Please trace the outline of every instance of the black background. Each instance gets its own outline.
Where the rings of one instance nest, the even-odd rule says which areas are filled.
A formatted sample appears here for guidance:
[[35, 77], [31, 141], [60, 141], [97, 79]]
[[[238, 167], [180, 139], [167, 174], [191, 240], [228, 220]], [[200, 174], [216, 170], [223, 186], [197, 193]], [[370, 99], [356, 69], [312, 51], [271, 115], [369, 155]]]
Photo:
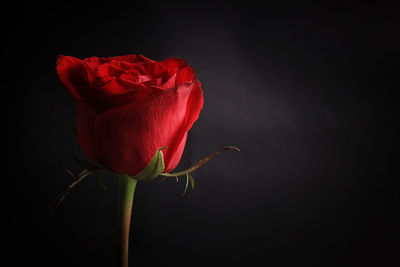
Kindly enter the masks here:
[[193, 66], [203, 86], [205, 101], [204, 108], [190, 133], [183, 157], [177, 170], [182, 170], [206, 155], [226, 145], [235, 145], [243, 151], [222, 154], [194, 173], [196, 188], [181, 199], [184, 182], [144, 183], [138, 185], [133, 213], [131, 259], [132, 266], [264, 266], [394, 266], [399, 264], [399, 184], [396, 169], [397, 120], [395, 91], [399, 90], [399, 8], [392, 2], [352, 2], [306, 5], [303, 1], [256, 4], [249, 2], [204, 2], [132, 1], [122, 4], [98, 1], [92, 4], [63, 4], [58, 2], [26, 4], [17, 3], [3, 10], [3, 64], [8, 72], [2, 78], [3, 150], [6, 160], [3, 165], [1, 220], [7, 224], [2, 229], [7, 249], [2, 252], [12, 259], [12, 266], [114, 266], [117, 188], [116, 177], [104, 176], [108, 191], [101, 191], [93, 178], [85, 180], [70, 194], [54, 215], [48, 215], [48, 204], [72, 181], [64, 169], [79, 170], [72, 158], [71, 151], [83, 156], [75, 140], [63, 126], [52, 109], [55, 104], [72, 125], [75, 120], [74, 100], [59, 83], [55, 67], [57, 55], [62, 54], [80, 57], [142, 54], [154, 60], [162, 60], [171, 56], [184, 58]]

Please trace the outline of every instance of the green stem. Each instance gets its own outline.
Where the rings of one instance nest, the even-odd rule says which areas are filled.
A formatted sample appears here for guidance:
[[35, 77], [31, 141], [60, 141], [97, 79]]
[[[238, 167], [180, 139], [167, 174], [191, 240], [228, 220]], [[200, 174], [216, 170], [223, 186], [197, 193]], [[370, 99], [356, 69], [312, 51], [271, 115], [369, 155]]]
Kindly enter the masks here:
[[120, 174], [119, 177], [119, 187], [118, 210], [117, 243], [117, 267], [128, 267], [129, 236], [129, 232], [131, 220], [132, 208], [134, 196], [135, 189], [137, 181], [129, 176]]

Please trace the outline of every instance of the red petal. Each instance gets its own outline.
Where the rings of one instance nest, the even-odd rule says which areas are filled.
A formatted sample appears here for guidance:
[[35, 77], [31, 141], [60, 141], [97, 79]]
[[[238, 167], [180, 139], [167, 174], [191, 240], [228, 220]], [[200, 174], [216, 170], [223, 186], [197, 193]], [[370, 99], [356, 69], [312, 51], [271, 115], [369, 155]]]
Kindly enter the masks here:
[[176, 75], [176, 79], [175, 83], [177, 87], [178, 86], [184, 83], [191, 82], [196, 78], [193, 68], [191, 66], [187, 66], [179, 70], [178, 71]]
[[116, 172], [124, 172], [134, 175], [143, 170], [147, 165], [154, 155], [157, 149], [163, 146], [168, 146], [163, 152], [165, 157], [165, 161], [169, 168], [178, 163], [183, 149], [182, 145], [186, 131], [187, 110], [187, 106], [194, 84], [186, 84], [179, 87], [162, 91], [159, 95], [151, 98], [146, 101], [137, 102], [127, 105], [113, 108], [98, 116], [95, 126], [95, 133], [96, 147], [99, 157], [99, 163], [104, 165]]
[[113, 77], [117, 77], [126, 72], [126, 71], [115, 64], [109, 63], [105, 63], [107, 64], [103, 64], [98, 67], [98, 76], [100, 76], [101, 77], [103, 81], [105, 81]]
[[109, 59], [100, 57], [92, 57], [88, 58], [85, 58], [83, 61], [83, 62], [91, 71], [92, 72], [97, 74], [98, 67], [101, 65], [109, 62]]
[[[123, 79], [118, 78], [110, 80], [108, 83], [91, 87], [89, 86], [81, 89], [85, 101], [91, 105], [95, 109], [98, 114], [105, 112], [107, 110], [115, 107], [124, 105], [142, 100], [152, 96], [157, 95], [157, 91], [162, 91], [162, 89], [154, 88], [148, 88], [141, 84], [136, 83]], [[126, 90], [129, 89], [129, 91], [121, 92], [122, 90]]]
[[166, 67], [171, 75], [177, 72], [177, 70], [178, 70], [186, 66], [187, 64], [185, 60], [178, 58], [171, 57], [162, 61], [161, 63], [163, 63]]
[[[203, 93], [200, 82], [196, 80], [192, 85], [193, 85], [187, 104], [185, 119], [183, 130], [180, 137], [176, 138], [179, 140], [186, 140], [186, 134], [191, 128], [194, 123], [198, 118], [201, 110], [203, 106]], [[179, 162], [181, 156], [183, 151], [184, 145], [178, 143], [174, 146], [174, 150], [170, 151], [171, 155], [165, 159], [165, 165], [166, 167], [165, 172], [169, 172], [175, 168]]]
[[168, 71], [164, 64], [158, 63], [160, 62], [156, 62], [152, 63], [144, 63], [140, 65], [143, 66], [145, 70], [146, 71], [142, 74], [147, 74], [154, 78], [161, 77], [167, 77], [168, 75]]
[[169, 78], [165, 83], [161, 85], [161, 88], [167, 89], [170, 88], [175, 87], [176, 79], [176, 74], [175, 74]]
[[89, 158], [96, 162], [97, 160], [96, 147], [94, 143], [95, 140], [94, 135], [94, 126], [96, 118], [96, 111], [89, 105], [84, 102], [80, 101], [76, 101], [76, 115], [77, 135], [79, 144], [81, 148]]
[[80, 94], [77, 89], [78, 88], [85, 85], [86, 83], [84, 70], [82, 62], [80, 59], [68, 56], [60, 55], [57, 59], [57, 71], [59, 78], [61, 82], [72, 95], [78, 100], [82, 100], [82, 96]]
[[203, 96], [203, 92], [201, 88], [201, 83], [197, 80], [191, 92], [187, 105], [187, 112], [185, 120], [185, 126], [187, 132], [192, 126], [199, 116], [199, 114], [203, 106], [204, 100]]
[[[106, 96], [111, 96], [115, 94], [120, 94], [125, 93], [131, 90], [136, 90], [138, 89], [140, 85], [135, 83], [128, 80], [124, 80], [118, 77], [119, 78], [110, 78], [110, 80], [102, 85], [103, 86], [93, 88], [96, 92], [94, 93]], [[104, 100], [108, 101], [107, 100], [106, 97]]]
[[187, 138], [187, 132], [185, 132], [182, 139], [181, 139], [180, 143], [176, 148], [174, 153], [171, 153], [172, 155], [168, 162], [165, 161], [165, 168], [164, 172], [169, 172], [173, 170], [178, 164], [180, 160], [184, 150]]

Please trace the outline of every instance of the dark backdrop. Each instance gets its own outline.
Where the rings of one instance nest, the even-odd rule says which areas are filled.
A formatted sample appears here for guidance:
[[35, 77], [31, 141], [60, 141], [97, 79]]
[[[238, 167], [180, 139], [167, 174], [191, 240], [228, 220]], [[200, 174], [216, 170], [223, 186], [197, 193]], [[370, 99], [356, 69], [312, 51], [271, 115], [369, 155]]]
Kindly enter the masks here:
[[100, 190], [93, 178], [85, 179], [67, 198], [53, 216], [48, 215], [47, 209], [52, 200], [72, 181], [63, 168], [78, 169], [71, 156], [72, 151], [84, 157], [76, 142], [58, 119], [51, 107], [55, 105], [73, 125], [75, 120], [74, 100], [59, 83], [55, 67], [57, 55], [62, 54], [80, 57], [142, 54], [157, 61], [171, 56], [184, 58], [193, 66], [203, 86], [205, 103], [199, 119], [192, 128], [178, 171], [189, 166], [209, 153], [227, 145], [235, 145], [243, 151], [222, 154], [194, 173], [196, 188], [181, 199], [184, 182], [148, 183], [139, 184], [135, 195], [131, 266], [264, 266], [393, 266], [399, 263], [399, 193], [395, 161], [396, 121], [394, 115], [397, 102], [394, 93], [399, 87], [399, 11], [393, 2], [365, 3], [350, 2], [320, 5], [307, 5], [302, 1], [258, 4], [202, 1], [179, 3], [147, 1], [134, 1], [122, 4], [98, 1], [94, 5], [52, 3], [16, 4], [3, 10], [3, 64], [8, 71], [2, 78], [2, 131], [6, 133], [3, 143], [2, 221], [8, 223], [2, 229], [7, 256], [13, 260], [12, 266], [114, 266], [117, 187], [116, 177], [104, 176], [107, 192]]

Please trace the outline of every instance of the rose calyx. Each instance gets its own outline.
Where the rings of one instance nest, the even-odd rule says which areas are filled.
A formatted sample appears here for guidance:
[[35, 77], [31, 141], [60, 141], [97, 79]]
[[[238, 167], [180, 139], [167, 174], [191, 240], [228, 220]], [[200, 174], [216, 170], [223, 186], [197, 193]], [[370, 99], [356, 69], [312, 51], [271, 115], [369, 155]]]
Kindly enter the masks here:
[[[239, 149], [233, 146], [228, 146], [213, 153], [198, 162], [186, 170], [174, 173], [164, 173], [165, 167], [162, 150], [167, 147], [165, 146], [158, 149], [149, 163], [141, 172], [133, 176], [126, 174], [123, 175], [128, 175], [129, 177], [138, 181], [150, 181], [158, 177], [162, 177], [159, 183], [165, 182], [169, 178], [174, 178], [178, 183], [179, 179], [178, 176], [186, 176], [186, 185], [182, 197], [186, 194], [190, 182], [192, 190], [194, 187], [194, 180], [191, 173], [206, 163], [215, 156], [223, 152], [231, 150], [240, 151]], [[96, 178], [98, 183], [103, 189], [107, 190], [98, 172], [108, 172], [114, 174], [121, 175], [121, 173], [116, 173], [103, 166], [96, 163], [78, 158], [74, 153], [73, 155], [74, 159], [76, 162], [83, 170], [78, 174], [70, 170], [66, 169], [67, 173], [75, 178], [74, 182], [68, 186], [66, 190], [58, 196], [55, 202], [50, 209], [51, 214], [56, 208], [63, 201], [72, 188], [73, 188], [85, 178], [93, 174]]]

